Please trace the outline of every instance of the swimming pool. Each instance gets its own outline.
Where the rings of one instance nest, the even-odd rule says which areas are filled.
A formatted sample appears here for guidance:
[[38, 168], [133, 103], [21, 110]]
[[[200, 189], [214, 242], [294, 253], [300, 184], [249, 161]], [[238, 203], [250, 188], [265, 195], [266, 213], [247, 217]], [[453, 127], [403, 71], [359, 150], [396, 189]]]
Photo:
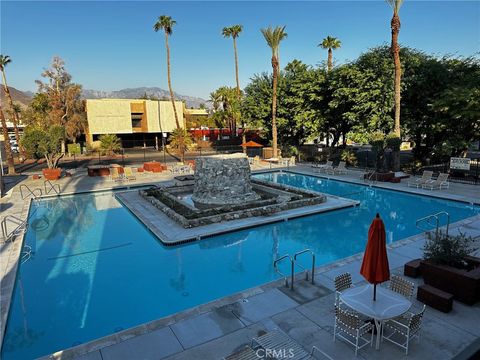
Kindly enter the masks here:
[[421, 232], [414, 226], [417, 218], [442, 210], [449, 211], [453, 222], [480, 213], [479, 207], [462, 203], [403, 193], [291, 173], [268, 173], [255, 175], [260, 178], [324, 192], [362, 201], [357, 207], [310, 216], [221, 235], [177, 247], [165, 247], [127, 210], [121, 206], [112, 193], [85, 194], [46, 200], [32, 204], [30, 225], [24, 241], [34, 249], [34, 257], [20, 266], [2, 351], [2, 359], [30, 359], [79, 344], [213, 300], [278, 278], [272, 267], [273, 260], [286, 252], [291, 254], [308, 247], [316, 253], [318, 266], [363, 251], [368, 227], [376, 212], [380, 212], [385, 222], [389, 243]]

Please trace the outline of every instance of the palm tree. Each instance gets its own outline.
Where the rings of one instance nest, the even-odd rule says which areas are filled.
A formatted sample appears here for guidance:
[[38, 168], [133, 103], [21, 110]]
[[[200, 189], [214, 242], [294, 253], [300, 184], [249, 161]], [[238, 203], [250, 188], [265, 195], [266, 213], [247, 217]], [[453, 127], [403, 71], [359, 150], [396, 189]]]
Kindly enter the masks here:
[[264, 29], [260, 29], [268, 45], [272, 51], [272, 55], [271, 62], [273, 70], [273, 84], [272, 107], [272, 133], [273, 153], [273, 157], [277, 157], [277, 135], [276, 116], [277, 94], [277, 86], [279, 67], [279, 47], [280, 43], [283, 39], [287, 37], [287, 33], [285, 31], [285, 26], [282, 27], [278, 26], [274, 28], [270, 27]]
[[392, 7], [393, 11], [393, 16], [391, 20], [391, 51], [393, 55], [394, 62], [395, 68], [395, 79], [394, 83], [395, 103], [394, 130], [394, 133], [399, 137], [401, 136], [400, 123], [400, 110], [401, 88], [401, 75], [400, 48], [398, 42], [398, 37], [401, 25], [399, 15], [399, 10], [403, 3], [403, 0], [386, 0], [388, 4]]
[[[239, 102], [241, 97], [240, 88], [238, 70], [238, 56], [236, 42], [236, 38], [239, 36], [243, 29], [243, 26], [239, 24], [236, 25], [233, 25], [229, 27], [224, 27], [222, 31], [222, 35], [226, 38], [232, 37], [233, 41], [234, 51], [235, 65], [236, 87], [236, 94]], [[243, 126], [243, 139], [245, 143], [245, 126]], [[236, 134], [236, 124], [234, 124], [234, 130]], [[232, 135], [233, 137], [233, 132]]]
[[331, 51], [341, 47], [341, 42], [340, 40], [336, 38], [331, 36], [327, 36], [318, 46], [322, 47], [324, 49], [328, 49], [328, 53], [327, 70], [331, 71], [333, 67], [333, 51]]
[[[162, 15], [158, 17], [157, 21], [154, 25], [154, 31], [157, 32], [163, 30], [165, 34], [165, 42], [167, 58], [167, 75], [168, 85], [176, 123], [177, 129], [181, 129], [180, 123], [178, 117], [177, 111], [176, 111], [174, 94], [171, 83], [170, 57], [170, 49], [168, 41], [169, 37], [173, 31], [173, 27], [177, 23], [170, 16]], [[180, 138], [180, 149], [182, 163], [184, 160], [184, 148], [182, 138]]]
[[5, 67], [11, 62], [11, 58], [7, 55], [0, 55], [0, 70], [2, 74], [2, 77], [4, 88], [5, 93], [9, 103], [10, 108], [10, 112], [12, 116], [12, 120], [16, 141], [20, 149], [20, 138], [18, 129], [17, 125], [19, 121], [18, 120], [18, 114], [15, 110], [15, 107], [8, 87], [5, 72]]
[[[8, 174], [11, 175], [16, 174], [14, 163], [13, 155], [12, 153], [10, 141], [8, 134], [8, 130], [1, 103], [0, 104], [0, 119], [4, 141], [3, 140], [4, 145], [7, 162], [8, 168]], [[0, 164], [1, 167], [4, 164]]]
[[243, 29], [243, 25], [235, 25], [228, 27], [224, 27], [222, 31], [222, 35], [226, 38], [228, 38], [232, 37], [233, 41], [234, 50], [235, 64], [235, 73], [236, 77], [237, 93], [237, 97], [240, 98], [240, 88], [238, 70], [238, 58], [236, 42], [236, 38], [239, 36]]

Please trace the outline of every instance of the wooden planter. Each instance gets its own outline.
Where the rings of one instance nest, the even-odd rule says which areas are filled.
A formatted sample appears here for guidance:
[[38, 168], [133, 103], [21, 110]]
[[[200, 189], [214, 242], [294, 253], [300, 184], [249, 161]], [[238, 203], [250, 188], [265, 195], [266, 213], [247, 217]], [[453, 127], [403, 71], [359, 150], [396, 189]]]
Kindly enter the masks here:
[[57, 180], [61, 177], [61, 173], [62, 171], [60, 168], [50, 169], [47, 168], [42, 170], [44, 178], [47, 180]]
[[425, 283], [453, 295], [455, 299], [469, 305], [473, 305], [480, 300], [480, 268], [478, 258], [470, 258], [468, 262], [475, 266], [473, 270], [460, 269], [446, 265], [435, 264], [427, 260], [422, 261], [421, 266], [421, 271]]
[[374, 173], [370, 172], [364, 175], [365, 180], [366, 178], [381, 182], [391, 182], [395, 177], [395, 173], [393, 172], [388, 172], [384, 173], [376, 172]]

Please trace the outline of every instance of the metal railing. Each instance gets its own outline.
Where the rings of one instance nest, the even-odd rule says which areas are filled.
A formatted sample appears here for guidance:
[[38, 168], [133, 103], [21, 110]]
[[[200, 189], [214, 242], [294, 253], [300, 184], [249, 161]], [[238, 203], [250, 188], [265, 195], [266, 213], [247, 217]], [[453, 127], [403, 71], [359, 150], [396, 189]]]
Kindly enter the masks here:
[[277, 259], [273, 262], [273, 264], [275, 271], [283, 277], [285, 278], [285, 286], [289, 288], [288, 280], [288, 276], [284, 274], [278, 269], [277, 264], [283, 260], [288, 258], [290, 260], [291, 264], [291, 276], [290, 289], [292, 290], [294, 289], [293, 285], [294, 281], [294, 262], [292, 258], [289, 254], [287, 254]]
[[[31, 196], [36, 199], [42, 196], [42, 189], [40, 188], [30, 189], [27, 185], [23, 184], [21, 184], [20, 187], [20, 192], [22, 199], [23, 200], [27, 198], [29, 196]], [[27, 193], [25, 196], [23, 192], [24, 188], [27, 192]], [[34, 194], [37, 190], [39, 193], [39, 195]]]
[[[58, 195], [60, 195], [61, 189], [59, 184], [52, 184], [50, 180], [46, 180], [44, 181], [44, 185], [45, 195], [47, 195], [51, 193], [49, 192], [54, 192]], [[47, 188], [47, 185], [49, 185], [49, 188]]]
[[[1, 224], [2, 234], [5, 242], [11, 241], [13, 237], [18, 235], [21, 231], [25, 225], [26, 221], [23, 220], [13, 215], [6, 215], [2, 220]], [[12, 230], [9, 234], [7, 224], [8, 222], [12, 223], [16, 226], [14, 230]]]
[[314, 284], [315, 263], [315, 254], [312, 250], [308, 249], [304, 249], [304, 250], [298, 252], [294, 254], [294, 263], [305, 271], [306, 275], [306, 279], [308, 282], [309, 278], [308, 269], [307, 269], [297, 262], [297, 256], [307, 253], [310, 253], [312, 258], [311, 277], [311, 283]]
[[23, 264], [29, 260], [32, 256], [32, 249], [29, 245], [25, 244], [21, 256], [21, 264]]
[[448, 212], [444, 211], [442, 211], [420, 218], [416, 220], [416, 227], [422, 230], [426, 231], [430, 231], [432, 229], [426, 229], [421, 227], [421, 224], [426, 222], [426, 223], [431, 225], [431, 221], [435, 219], [435, 229], [436, 239], [438, 239], [439, 228], [440, 224], [440, 217], [442, 216], [446, 216], [447, 218], [446, 231], [446, 235], [448, 236], [450, 221], [450, 216]]

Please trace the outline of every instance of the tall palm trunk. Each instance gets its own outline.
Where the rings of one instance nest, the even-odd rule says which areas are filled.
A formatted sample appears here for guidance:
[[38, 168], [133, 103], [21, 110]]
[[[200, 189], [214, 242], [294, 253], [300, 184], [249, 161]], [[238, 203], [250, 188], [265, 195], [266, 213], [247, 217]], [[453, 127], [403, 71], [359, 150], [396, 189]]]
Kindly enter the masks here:
[[273, 157], [276, 158], [277, 156], [277, 131], [276, 118], [277, 96], [277, 91], [278, 71], [279, 63], [276, 56], [272, 56], [272, 61], [271, 59], [273, 71], [273, 85], [272, 108], [272, 133], [273, 153]]
[[[239, 102], [240, 100], [240, 86], [239, 82], [238, 65], [238, 56], [236, 43], [236, 39], [234, 36], [233, 38], [234, 51], [235, 61], [235, 68], [236, 82], [236, 86], [237, 98]], [[235, 118], [233, 121], [233, 125], [235, 134], [236, 137], [237, 133], [236, 135], [237, 126]]]
[[[165, 33], [165, 39], [167, 58], [167, 78], [170, 95], [174, 113], [177, 129], [181, 129], [180, 123], [178, 117], [177, 111], [176, 110], [174, 94], [172, 88], [171, 81], [170, 58], [170, 50], [168, 40], [168, 35], [166, 31]], [[183, 134], [179, 139], [179, 149], [181, 156], [181, 161], [184, 162], [185, 156], [184, 141]]]
[[[18, 117], [16, 111], [15, 112], [13, 101], [8, 87], [6, 78], [4, 70], [2, 70], [2, 76], [4, 87], [5, 93], [8, 100], [12, 115], [12, 121], [16, 140], [17, 144], [20, 150], [20, 137], [18, 127], [17, 125], [19, 121], [18, 122]], [[22, 154], [23, 156], [23, 152], [22, 150]]]
[[395, 70], [394, 95], [395, 93], [395, 105], [394, 128], [394, 132], [397, 136], [401, 137], [400, 122], [400, 112], [401, 90], [401, 65], [399, 51], [400, 53], [400, 48], [398, 44], [398, 37], [400, 29], [400, 20], [398, 15], [394, 14], [391, 21], [391, 33], [392, 35], [391, 50], [393, 54]]
[[[4, 145], [6, 157], [8, 168], [8, 174], [11, 175], [17, 174], [16, 173], [14, 165], [14, 161], [9, 138], [8, 133], [6, 122], [1, 104], [0, 105], [0, 120], [2, 128], [2, 131], [4, 139]], [[0, 165], [3, 166], [3, 164]]]
[[330, 49], [329, 47], [328, 52], [327, 69], [329, 73], [332, 69], [333, 67], [333, 52], [331, 47]]

